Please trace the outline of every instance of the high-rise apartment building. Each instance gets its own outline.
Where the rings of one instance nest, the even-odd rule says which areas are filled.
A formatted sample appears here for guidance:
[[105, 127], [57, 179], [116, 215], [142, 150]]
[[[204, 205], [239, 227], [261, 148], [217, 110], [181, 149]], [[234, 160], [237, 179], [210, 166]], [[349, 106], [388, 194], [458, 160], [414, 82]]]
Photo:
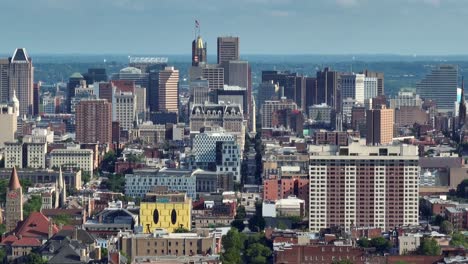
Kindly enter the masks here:
[[371, 109], [366, 111], [366, 122], [367, 130], [366, 141], [368, 145], [383, 145], [391, 143], [393, 138], [394, 128], [394, 109], [388, 109], [384, 106], [380, 109]]
[[76, 113], [76, 140], [80, 143], [97, 143], [108, 144], [112, 143], [112, 104], [105, 99], [100, 99], [98, 100], [85, 100], [78, 103]]
[[159, 72], [159, 91], [158, 95], [159, 99], [158, 111], [165, 112], [179, 113], [178, 104], [178, 99], [179, 77], [179, 71], [173, 67], [166, 67], [165, 69]]
[[272, 126], [272, 122], [274, 114], [276, 111], [285, 109], [296, 110], [298, 109], [297, 104], [293, 101], [289, 99], [281, 99], [283, 100], [269, 101], [265, 101], [261, 108], [261, 120], [262, 128], [271, 128]]
[[135, 93], [131, 92], [123, 92], [119, 92], [114, 94], [114, 100], [112, 104], [113, 112], [113, 120], [119, 122], [121, 129], [129, 131], [133, 128], [134, 122], [136, 117], [137, 99]]
[[313, 149], [309, 167], [310, 189], [310, 208], [309, 225], [310, 231], [316, 232], [332, 226], [339, 226], [349, 231], [351, 226], [360, 227], [377, 227], [387, 230], [396, 226], [418, 225], [418, 219], [419, 171], [417, 146], [408, 145], [390, 146], [365, 146], [353, 141], [349, 146], [330, 146], [326, 152], [323, 146], [317, 146]]
[[32, 59], [27, 55], [26, 49], [22, 48], [17, 48], [10, 59], [9, 70], [9, 95], [13, 94], [13, 91], [15, 91], [19, 101], [20, 113], [21, 116], [26, 115], [32, 115], [34, 110], [33, 107], [33, 80], [34, 68], [32, 64]]
[[239, 50], [239, 37], [236, 37], [229, 36], [225, 37], [218, 37], [217, 42], [217, 64], [221, 64], [228, 61], [234, 60], [238, 60], [240, 59]]
[[365, 75], [361, 74], [343, 74], [340, 76], [341, 92], [341, 96], [343, 99], [347, 98], [351, 98], [356, 100], [357, 103], [364, 103], [365, 95], [365, 84], [364, 86]]
[[425, 100], [431, 99], [436, 102], [438, 110], [442, 112], [451, 112], [454, 108], [454, 104], [457, 100], [458, 69], [458, 67], [454, 65], [440, 65], [430, 73], [416, 85], [416, 92]]

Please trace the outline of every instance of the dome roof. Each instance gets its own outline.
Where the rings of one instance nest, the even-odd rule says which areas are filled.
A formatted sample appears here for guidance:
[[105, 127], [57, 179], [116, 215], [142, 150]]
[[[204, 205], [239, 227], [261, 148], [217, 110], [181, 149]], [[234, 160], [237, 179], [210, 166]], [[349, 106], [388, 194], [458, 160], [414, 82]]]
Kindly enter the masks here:
[[84, 78], [82, 74], [78, 72], [76, 72], [72, 74], [69, 78], [73, 78], [77, 79], [81, 78], [82, 80]]
[[133, 67], [127, 67], [122, 69], [121, 68], [120, 73], [125, 73], [140, 74], [142, 73], [140, 69]]

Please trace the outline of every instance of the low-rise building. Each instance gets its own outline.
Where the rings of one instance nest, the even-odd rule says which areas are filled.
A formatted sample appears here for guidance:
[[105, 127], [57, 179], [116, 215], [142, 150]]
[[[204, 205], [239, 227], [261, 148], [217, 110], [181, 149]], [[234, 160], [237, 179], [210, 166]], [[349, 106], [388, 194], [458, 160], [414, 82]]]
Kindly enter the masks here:
[[154, 193], [148, 193], [145, 199], [140, 204], [140, 222], [144, 233], [152, 233], [157, 229], [163, 228], [170, 232], [174, 232], [175, 229], [180, 228], [185, 228], [189, 230], [191, 229], [192, 212], [192, 199], [184, 193], [172, 193], [165, 191], [158, 191]]
[[191, 170], [170, 169], [165, 168], [161, 169], [142, 169], [134, 170], [133, 174], [129, 174], [125, 175], [126, 182], [125, 187], [125, 194], [132, 197], [143, 197], [152, 190], [152, 186], [165, 186], [171, 191], [186, 192], [190, 198], [195, 199], [196, 197], [196, 177]]
[[202, 256], [217, 254], [219, 253], [216, 248], [216, 240], [213, 235], [200, 233], [169, 233], [162, 229], [158, 229], [150, 234], [124, 234], [120, 239], [121, 251], [125, 253], [129, 258], [129, 260], [133, 262], [140, 257], [146, 259], [153, 259], [157, 260], [159, 257], [174, 256], [172, 257], [187, 256], [193, 256], [197, 255]]
[[50, 165], [52, 168], [57, 167], [63, 167], [61, 166], [77, 168], [82, 170], [85, 172], [92, 174], [94, 166], [93, 151], [89, 149], [81, 149], [77, 147], [72, 148], [62, 149], [55, 149], [50, 152]]
[[418, 234], [409, 234], [407, 235], [398, 237], [398, 244], [399, 254], [401, 255], [405, 255], [410, 254], [414, 252], [419, 249], [420, 243], [421, 238], [422, 236]]

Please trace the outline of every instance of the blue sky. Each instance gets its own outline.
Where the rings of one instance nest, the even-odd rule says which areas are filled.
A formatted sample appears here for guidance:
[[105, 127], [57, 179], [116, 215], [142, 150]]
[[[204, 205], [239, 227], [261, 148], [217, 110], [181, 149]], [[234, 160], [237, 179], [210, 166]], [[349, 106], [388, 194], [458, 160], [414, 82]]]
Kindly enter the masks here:
[[433, 55], [468, 54], [468, 0], [0, 0], [0, 17], [2, 21], [0, 44], [0, 53], [10, 53], [17, 47], [26, 47], [30, 53], [107, 53], [130, 54], [190, 54], [190, 43], [194, 36], [193, 27], [195, 18], [200, 21], [202, 37], [208, 42], [208, 54], [216, 54], [216, 37], [222, 35], [238, 35], [241, 39], [241, 54], [326, 54], [379, 53]]

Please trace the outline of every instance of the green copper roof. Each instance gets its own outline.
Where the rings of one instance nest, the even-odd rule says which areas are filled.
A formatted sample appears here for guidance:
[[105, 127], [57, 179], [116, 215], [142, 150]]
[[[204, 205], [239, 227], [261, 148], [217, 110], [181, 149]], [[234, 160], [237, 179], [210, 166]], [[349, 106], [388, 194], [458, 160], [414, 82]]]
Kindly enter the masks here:
[[82, 76], [83, 75], [77, 72], [73, 73], [70, 77], [71, 78], [85, 78]]

